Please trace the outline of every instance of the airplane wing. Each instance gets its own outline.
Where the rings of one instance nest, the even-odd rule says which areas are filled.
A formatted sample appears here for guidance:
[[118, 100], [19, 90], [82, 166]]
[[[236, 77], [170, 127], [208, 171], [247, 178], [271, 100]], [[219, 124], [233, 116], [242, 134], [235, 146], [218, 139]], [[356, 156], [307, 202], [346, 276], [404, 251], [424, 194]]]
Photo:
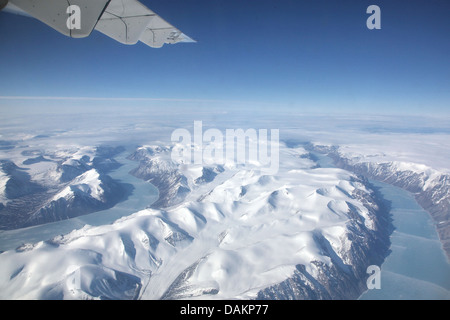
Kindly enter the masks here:
[[89, 36], [94, 29], [108, 36], [121, 43], [132, 45], [140, 41], [153, 48], [159, 48], [166, 44], [172, 44], [180, 42], [196, 42], [170, 24], [137, 0], [8, 0], [0, 0], [0, 7], [6, 5], [6, 10], [8, 11], [30, 15], [65, 35], [74, 38], [81, 38]]

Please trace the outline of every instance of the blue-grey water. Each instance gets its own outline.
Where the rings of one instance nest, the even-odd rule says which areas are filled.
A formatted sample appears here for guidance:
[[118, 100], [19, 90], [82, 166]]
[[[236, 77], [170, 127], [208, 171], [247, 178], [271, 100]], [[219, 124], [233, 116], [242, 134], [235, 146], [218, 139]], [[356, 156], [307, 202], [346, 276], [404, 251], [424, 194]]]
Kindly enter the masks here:
[[[389, 254], [381, 266], [381, 288], [366, 291], [359, 299], [364, 300], [399, 300], [403, 299], [413, 300], [450, 299], [450, 265], [438, 237], [432, 217], [418, 204], [411, 193], [400, 188], [381, 182], [370, 180], [372, 184], [378, 188], [384, 198], [391, 202], [391, 214], [395, 230], [390, 237], [391, 245]], [[333, 160], [323, 154], [313, 153], [322, 167], [334, 167]]]
[[379, 188], [384, 198], [392, 202], [391, 213], [395, 229], [390, 238], [391, 242], [391, 252], [381, 267], [381, 288], [369, 290], [359, 298], [365, 300], [384, 299], [388, 300], [395, 299], [423, 300], [450, 299], [450, 265], [440, 242], [431, 216], [419, 206], [411, 193], [391, 185], [375, 181], [370, 182]]
[[158, 199], [158, 189], [151, 184], [135, 177], [129, 174], [129, 171], [137, 166], [136, 162], [125, 159], [129, 153], [125, 152], [115, 158], [116, 160], [123, 165], [109, 174], [113, 179], [117, 179], [124, 183], [132, 184], [134, 188], [133, 193], [124, 201], [109, 209], [69, 219], [41, 225], [13, 230], [0, 231], [0, 251], [4, 251], [14, 249], [25, 243], [34, 243], [51, 239], [56, 236], [66, 234], [76, 229], [79, 229], [86, 225], [91, 225], [96, 226], [105, 224], [109, 224], [120, 218], [144, 209]]

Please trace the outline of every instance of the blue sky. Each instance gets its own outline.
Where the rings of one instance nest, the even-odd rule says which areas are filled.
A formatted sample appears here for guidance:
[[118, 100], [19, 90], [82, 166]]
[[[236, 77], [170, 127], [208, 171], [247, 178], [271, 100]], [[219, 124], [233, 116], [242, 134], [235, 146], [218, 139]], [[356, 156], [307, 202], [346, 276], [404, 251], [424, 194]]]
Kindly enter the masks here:
[[[178, 99], [208, 103], [212, 101], [242, 101], [251, 108], [262, 106], [312, 112], [398, 113], [450, 114], [450, 1], [355, 0], [351, 1], [293, 0], [141, 0], [144, 4], [198, 42], [194, 44], [167, 45], [160, 49], [153, 49], [141, 44], [130, 46], [123, 45], [95, 31], [86, 39], [69, 39], [34, 19], [0, 12], [0, 96], [121, 98], [123, 103], [144, 102], [136, 99]], [[366, 28], [367, 6], [375, 4], [381, 8], [381, 30], [370, 30]], [[9, 108], [17, 104], [45, 103], [43, 100], [23, 100], [0, 98], [0, 108]], [[58, 105], [70, 105], [70, 101], [60, 100]], [[89, 104], [100, 100], [83, 100]]]

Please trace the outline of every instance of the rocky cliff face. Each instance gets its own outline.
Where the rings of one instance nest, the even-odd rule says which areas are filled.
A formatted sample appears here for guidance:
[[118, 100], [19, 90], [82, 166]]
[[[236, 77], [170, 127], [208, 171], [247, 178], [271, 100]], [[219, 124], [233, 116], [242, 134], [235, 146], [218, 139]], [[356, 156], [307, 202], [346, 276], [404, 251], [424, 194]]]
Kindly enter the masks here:
[[165, 208], [182, 203], [186, 196], [190, 193], [191, 189], [199, 185], [211, 182], [220, 173], [225, 169], [220, 165], [212, 167], [199, 167], [195, 175], [188, 178], [178, 165], [173, 162], [170, 157], [171, 150], [169, 147], [153, 146], [147, 146], [139, 148], [127, 158], [130, 160], [136, 161], [140, 164], [129, 173], [138, 178], [149, 182], [159, 189], [159, 198], [150, 206], [153, 208]]
[[16, 199], [28, 194], [33, 193], [41, 192], [46, 189], [31, 181], [31, 176], [24, 169], [19, 167], [11, 161], [7, 160], [0, 160], [0, 169], [4, 175], [8, 177], [4, 187], [4, 194], [7, 199]]
[[138, 161], [139, 163], [138, 167], [134, 169], [129, 173], [136, 177], [142, 179], [151, 183], [159, 189], [159, 199], [152, 204], [152, 208], [163, 208], [180, 203], [190, 191], [186, 177], [179, 171], [177, 166], [170, 160], [169, 149], [167, 148], [155, 146], [157, 147], [143, 147], [139, 148], [132, 154], [128, 158], [129, 160]]
[[415, 164], [396, 162], [387, 162], [377, 163], [366, 161], [355, 162], [340, 153], [338, 147], [333, 147], [313, 146], [316, 151], [328, 154], [333, 160], [336, 166], [356, 173], [360, 175], [387, 183], [404, 189], [414, 194], [416, 200], [424, 209], [430, 213], [435, 223], [438, 234], [448, 258], [450, 259], [450, 175], [442, 173], [424, 166], [419, 167]]

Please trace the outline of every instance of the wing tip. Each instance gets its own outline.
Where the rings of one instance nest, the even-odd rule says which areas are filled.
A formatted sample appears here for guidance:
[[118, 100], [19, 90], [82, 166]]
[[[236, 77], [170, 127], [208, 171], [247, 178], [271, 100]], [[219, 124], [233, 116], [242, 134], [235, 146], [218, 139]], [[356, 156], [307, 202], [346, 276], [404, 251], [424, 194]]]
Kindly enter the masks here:
[[197, 43], [197, 40], [195, 40], [183, 33], [181, 33], [180, 37], [179, 35], [180, 41], [178, 42], [187, 43]]

